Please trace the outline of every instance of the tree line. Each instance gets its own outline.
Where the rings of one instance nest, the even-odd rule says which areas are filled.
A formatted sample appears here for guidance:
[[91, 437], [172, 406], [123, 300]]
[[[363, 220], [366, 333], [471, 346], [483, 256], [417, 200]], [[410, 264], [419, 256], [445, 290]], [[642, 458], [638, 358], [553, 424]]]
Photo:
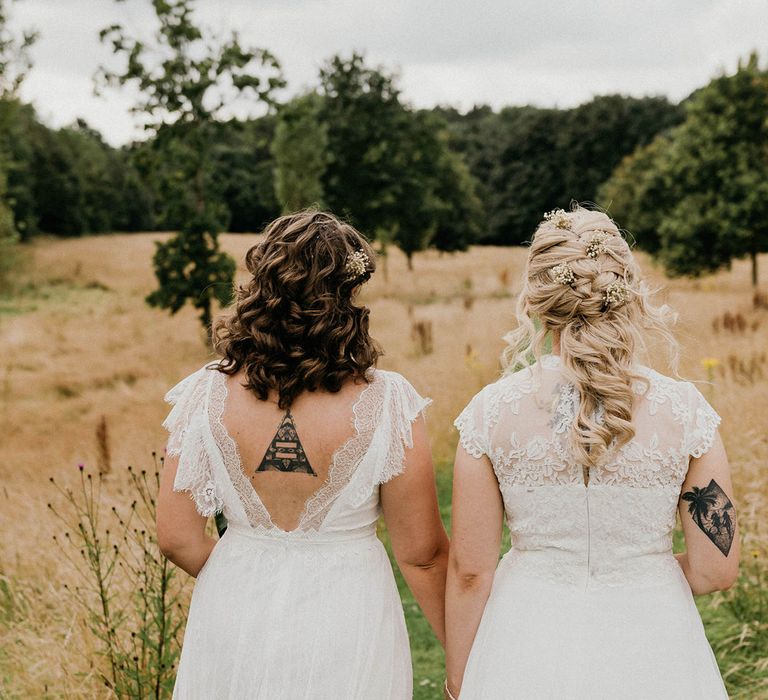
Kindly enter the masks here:
[[[621, 159], [683, 119], [683, 108], [660, 97], [601, 96], [571, 110], [513, 106], [497, 111], [481, 106], [463, 114], [453, 109], [414, 110], [402, 101], [393, 76], [366, 65], [361, 55], [348, 58], [334, 57], [320, 73], [318, 90], [295, 98], [258, 119], [215, 122], [209, 132], [209, 179], [212, 197], [222, 208], [221, 230], [251, 233], [282, 212], [317, 203], [350, 218], [370, 235], [388, 236], [410, 254], [432, 244], [442, 250], [459, 250], [474, 242], [508, 245], [527, 241], [543, 211], [578, 201], [596, 201], [599, 186], [608, 179]], [[40, 233], [73, 236], [112, 231], [178, 230], [183, 227], [187, 183], [179, 167], [181, 143], [155, 137], [114, 149], [82, 119], [65, 128], [52, 129], [39, 121], [32, 107], [8, 98], [0, 100], [0, 120], [8, 126], [0, 131], [0, 148], [5, 155], [6, 192], [22, 240]]]

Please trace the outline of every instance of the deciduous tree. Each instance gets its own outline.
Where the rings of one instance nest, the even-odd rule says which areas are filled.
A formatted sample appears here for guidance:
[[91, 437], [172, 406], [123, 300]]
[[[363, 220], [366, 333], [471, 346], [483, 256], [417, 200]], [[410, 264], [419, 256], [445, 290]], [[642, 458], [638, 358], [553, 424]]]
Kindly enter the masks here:
[[[728, 266], [734, 258], [751, 258], [753, 286], [758, 282], [757, 255], [768, 250], [768, 72], [759, 66], [758, 56], [754, 54], [731, 75], [721, 75], [693, 94], [685, 103], [686, 117], [684, 122], [624, 163], [602, 190], [601, 199], [630, 231], [636, 231], [639, 242], [654, 250], [670, 273], [680, 275], [698, 275]], [[658, 242], [654, 241], [651, 229], [658, 229]]]
[[198, 26], [193, 18], [194, 0], [151, 0], [159, 26], [152, 46], [130, 36], [122, 25], [113, 25], [102, 30], [101, 37], [125, 63], [120, 71], [101, 70], [99, 77], [100, 86], [134, 86], [140, 94], [133, 111], [143, 115], [145, 126], [155, 135], [154, 144], [159, 154], [171, 154], [178, 166], [175, 183], [185, 195], [180, 202], [184, 224], [178, 234], [165, 243], [159, 243], [153, 260], [159, 287], [146, 298], [149, 304], [176, 312], [188, 301], [199, 310], [201, 322], [209, 333], [213, 300], [226, 305], [232, 297], [235, 262], [218, 246], [218, 233], [227, 217], [221, 202], [213, 200], [211, 185], [211, 142], [215, 123], [226, 117], [227, 108], [239, 97], [246, 96], [255, 104], [272, 104], [273, 91], [283, 84], [277, 59], [265, 49], [243, 48], [235, 32], [227, 40], [220, 40]]

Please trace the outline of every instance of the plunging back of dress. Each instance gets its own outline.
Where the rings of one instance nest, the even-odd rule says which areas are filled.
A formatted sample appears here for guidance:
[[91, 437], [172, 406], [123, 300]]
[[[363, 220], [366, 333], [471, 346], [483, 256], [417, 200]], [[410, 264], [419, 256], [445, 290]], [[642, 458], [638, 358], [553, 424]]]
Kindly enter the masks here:
[[[391, 371], [369, 370], [368, 383], [346, 386], [338, 395], [310, 396], [291, 407], [290, 425], [282, 425], [288, 414], [240, 392], [239, 379], [218, 372], [212, 362], [190, 375], [165, 395], [173, 407], [164, 424], [170, 432], [167, 453], [179, 456], [173, 489], [190, 492], [198, 511], [206, 517], [221, 511], [228, 521], [227, 531], [217, 541], [196, 579], [174, 693], [176, 699], [241, 698], [382, 698], [404, 700], [412, 696], [411, 664], [406, 627], [390, 562], [375, 529], [381, 512], [379, 487], [406, 469], [406, 449], [413, 444], [411, 425], [427, 404], [403, 377]], [[290, 452], [299, 456], [300, 473], [280, 473]]]
[[671, 540], [681, 486], [686, 475], [690, 457], [700, 455], [711, 446], [720, 419], [693, 384], [673, 380], [642, 366], [636, 370], [646, 381], [636, 381], [633, 419], [636, 435], [627, 445], [609, 450], [608, 458], [590, 470], [587, 484], [582, 467], [570, 456], [569, 432], [578, 410], [578, 392], [567, 380], [560, 358], [549, 354], [533, 366], [505, 377], [481, 390], [456, 420], [464, 449], [475, 457], [489, 456], [502, 493], [517, 569], [554, 582], [593, 586], [619, 585], [640, 586], [668, 581], [668, 573], [680, 573], [671, 552]]
[[273, 445], [284, 445], [276, 431], [290, 415], [272, 403], [260, 401], [235, 384], [240, 380], [217, 371], [211, 363], [193, 373], [168, 392], [165, 399], [174, 405], [164, 424], [169, 431], [168, 453], [180, 455], [174, 489], [190, 491], [199, 512], [207, 517], [221, 510], [230, 525], [280, 537], [372, 529], [379, 515], [378, 486], [402, 472], [404, 451], [411, 443], [411, 423], [427, 404], [400, 374], [371, 368], [366, 382], [347, 384], [338, 394], [308, 395], [299, 399], [291, 409], [290, 418], [307, 458], [303, 473], [289, 473], [262, 468], [265, 455]]

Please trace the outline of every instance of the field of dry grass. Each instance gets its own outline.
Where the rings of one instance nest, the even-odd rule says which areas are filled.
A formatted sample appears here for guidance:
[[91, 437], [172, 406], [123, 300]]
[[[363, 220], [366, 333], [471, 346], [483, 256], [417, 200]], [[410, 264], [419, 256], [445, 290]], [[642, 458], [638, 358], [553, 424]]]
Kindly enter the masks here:
[[[164, 239], [163, 234], [97, 236], [73, 240], [38, 240], [27, 252], [28, 264], [14, 296], [0, 298], [0, 468], [2, 472], [0, 570], [0, 681], [0, 697], [98, 697], [103, 691], [88, 663], [89, 643], [78, 611], [70, 608], [60, 586], [70, 575], [51, 539], [58, 527], [45, 505], [54, 497], [49, 476], [65, 483], [76, 478], [78, 462], [97, 468], [101, 460], [96, 434], [100, 423], [105, 423], [112, 472], [106, 476], [107, 498], [116, 505], [130, 501], [124, 466], [151, 464], [150, 451], [162, 449], [165, 436], [160, 424], [167, 410], [161, 399], [168, 387], [209, 359], [199, 324], [189, 308], [172, 317], [146, 306], [143, 300], [154, 284], [151, 262], [154, 241]], [[467, 253], [446, 255], [430, 252], [416, 256], [414, 272], [408, 272], [403, 255], [392, 249], [387, 261], [364, 291], [364, 301], [372, 308], [372, 332], [387, 352], [380, 365], [403, 373], [435, 403], [428, 417], [435, 457], [440, 464], [450, 459], [456, 439], [450, 423], [468, 399], [497, 373], [503, 333], [513, 325], [514, 300], [525, 254], [522, 249], [474, 248]], [[699, 280], [667, 280], [644, 257], [643, 265], [650, 280], [664, 288], [660, 295], [681, 313], [678, 334], [682, 345], [681, 376], [713, 382], [702, 389], [723, 417], [723, 435], [733, 463], [736, 492], [745, 532], [745, 556], [765, 557], [768, 533], [758, 517], [768, 503], [768, 308], [754, 309], [747, 265], [739, 262], [729, 271]], [[254, 236], [224, 235], [221, 243], [240, 263]], [[768, 256], [762, 256], [762, 289], [768, 288]], [[663, 357], [654, 357], [654, 365], [664, 371]]]

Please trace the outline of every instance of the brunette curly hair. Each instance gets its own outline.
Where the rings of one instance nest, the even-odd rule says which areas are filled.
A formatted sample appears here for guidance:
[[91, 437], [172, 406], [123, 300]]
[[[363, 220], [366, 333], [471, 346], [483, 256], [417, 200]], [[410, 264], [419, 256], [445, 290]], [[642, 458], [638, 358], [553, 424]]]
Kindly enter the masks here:
[[369, 334], [369, 309], [354, 303], [358, 288], [375, 272], [375, 253], [363, 235], [331, 214], [315, 210], [306, 210], [278, 218], [266, 227], [263, 239], [247, 251], [245, 262], [252, 279], [236, 289], [236, 299], [231, 312], [213, 323], [213, 346], [222, 357], [215, 369], [231, 375], [243, 368], [248, 379], [245, 385], [262, 400], [267, 400], [270, 391], [277, 391], [279, 408], [287, 409], [303, 391], [324, 390], [337, 393], [348, 378], [368, 381], [367, 370], [376, 364], [382, 350]]

